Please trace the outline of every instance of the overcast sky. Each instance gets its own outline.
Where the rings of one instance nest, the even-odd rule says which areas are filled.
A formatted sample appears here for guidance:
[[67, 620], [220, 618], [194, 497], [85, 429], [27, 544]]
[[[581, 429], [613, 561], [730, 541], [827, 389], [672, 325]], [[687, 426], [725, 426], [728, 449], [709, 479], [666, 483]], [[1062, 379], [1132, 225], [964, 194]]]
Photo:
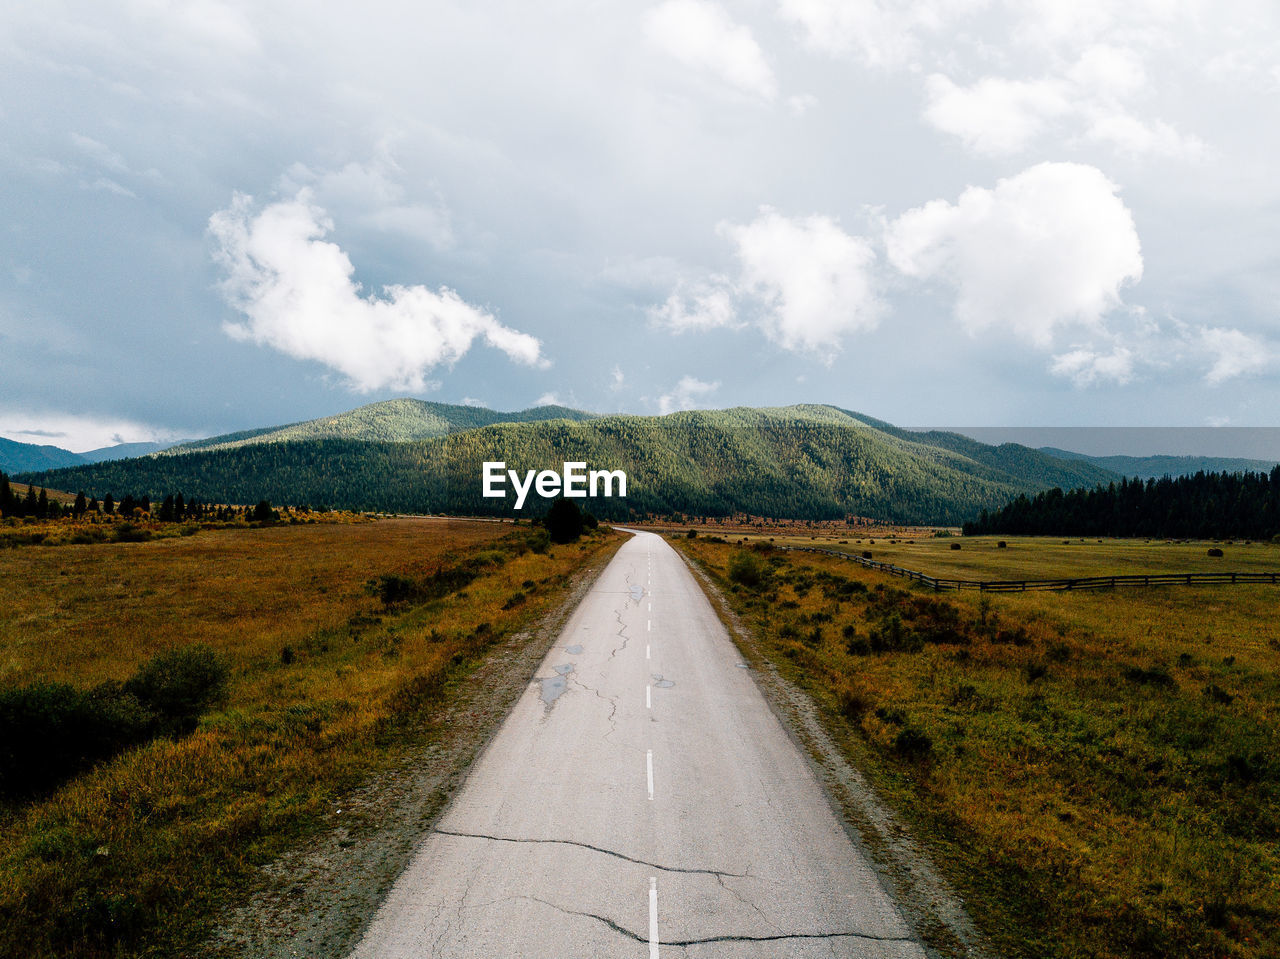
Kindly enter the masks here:
[[925, 0], [706, 0], [329, 4], [298, 0], [162, 0], [8, 3], [0, 20], [0, 436], [81, 450], [121, 440], [168, 439], [302, 420], [401, 394], [512, 410], [550, 401], [602, 412], [826, 402], [906, 425], [1279, 425], [1280, 379], [1280, 7], [1268, 0]]

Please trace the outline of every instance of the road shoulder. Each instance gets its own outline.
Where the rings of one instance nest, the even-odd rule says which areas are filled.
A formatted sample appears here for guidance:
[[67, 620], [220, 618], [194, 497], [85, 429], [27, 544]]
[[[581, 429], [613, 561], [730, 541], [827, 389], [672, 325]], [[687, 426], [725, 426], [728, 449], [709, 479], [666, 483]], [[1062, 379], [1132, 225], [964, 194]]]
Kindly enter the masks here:
[[989, 959], [994, 955], [989, 944], [973, 923], [962, 901], [938, 871], [924, 847], [911, 836], [899, 818], [881, 801], [865, 778], [847, 760], [812, 699], [780, 673], [706, 573], [682, 551], [677, 549], [749, 666], [764, 698], [812, 767], [849, 838], [874, 866], [908, 923], [931, 956]]
[[563, 602], [531, 628], [514, 635], [493, 650], [458, 687], [456, 696], [434, 723], [426, 745], [407, 748], [397, 764], [346, 797], [330, 813], [328, 826], [263, 869], [251, 899], [226, 914], [199, 954], [209, 957], [253, 956], [262, 959], [345, 956], [353, 948], [421, 841], [428, 835], [526, 687], [565, 623], [617, 550], [612, 548], [578, 572]]

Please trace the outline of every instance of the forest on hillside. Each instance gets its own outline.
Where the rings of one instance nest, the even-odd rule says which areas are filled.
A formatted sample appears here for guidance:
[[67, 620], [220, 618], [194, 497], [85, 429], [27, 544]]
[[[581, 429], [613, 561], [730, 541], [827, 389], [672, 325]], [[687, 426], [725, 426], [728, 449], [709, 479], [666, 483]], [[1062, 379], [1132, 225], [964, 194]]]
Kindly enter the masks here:
[[[1055, 460], [1020, 447], [989, 447], [941, 434], [916, 440], [888, 434], [832, 411], [828, 421], [742, 410], [678, 414], [660, 419], [620, 416], [577, 422], [560, 421], [497, 424], [424, 441], [395, 443], [329, 439], [268, 443], [104, 463], [27, 475], [25, 481], [100, 497], [125, 492], [157, 500], [174, 493], [214, 502], [251, 503], [263, 499], [331, 508], [403, 512], [511, 515], [514, 501], [481, 497], [482, 463], [501, 460], [515, 470], [560, 469], [564, 461], [584, 461], [593, 469], [623, 469], [629, 477], [627, 498], [589, 498], [583, 506], [602, 519], [623, 520], [648, 515], [726, 516], [736, 513], [815, 520], [839, 520], [851, 514], [904, 523], [957, 524], [1016, 496], [1057, 483], [1092, 482], [1112, 475], [1089, 465]], [[536, 499], [522, 512], [535, 516], [547, 503]]]

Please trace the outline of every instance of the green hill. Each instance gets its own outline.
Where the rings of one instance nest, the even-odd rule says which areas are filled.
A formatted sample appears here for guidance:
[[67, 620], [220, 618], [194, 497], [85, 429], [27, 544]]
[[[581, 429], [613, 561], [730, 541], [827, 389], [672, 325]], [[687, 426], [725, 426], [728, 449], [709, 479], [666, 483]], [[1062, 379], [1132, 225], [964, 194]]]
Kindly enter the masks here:
[[[29, 481], [101, 496], [147, 495], [154, 499], [176, 492], [202, 500], [245, 503], [259, 500], [390, 511], [510, 514], [512, 501], [481, 498], [481, 463], [500, 459], [513, 469], [557, 469], [565, 461], [586, 461], [591, 468], [623, 469], [629, 477], [628, 498], [587, 500], [587, 507], [601, 517], [619, 519], [646, 513], [720, 515], [742, 512], [779, 517], [830, 519], [853, 514], [903, 522], [960, 523], [1021, 493], [1109, 482], [1115, 475], [1090, 464], [1061, 460], [1015, 445], [990, 447], [951, 433], [913, 434], [832, 406], [681, 412], [662, 417], [615, 416], [494, 423], [409, 442], [309, 437], [238, 445], [46, 472], [29, 476]], [[366, 423], [365, 408], [333, 419]], [[522, 515], [536, 515], [544, 502], [534, 496]], [[476, 418], [510, 416], [465, 407]]]
[[530, 422], [556, 419], [583, 420], [593, 418], [593, 414], [558, 406], [541, 406], [518, 412], [502, 413], [479, 407], [435, 403], [409, 398], [399, 398], [367, 405], [341, 414], [283, 426], [250, 430], [182, 443], [165, 450], [165, 454], [179, 454], [202, 450], [228, 449], [255, 443], [275, 443], [327, 439], [342, 439], [372, 442], [408, 442], [445, 436], [455, 432], [505, 422]]

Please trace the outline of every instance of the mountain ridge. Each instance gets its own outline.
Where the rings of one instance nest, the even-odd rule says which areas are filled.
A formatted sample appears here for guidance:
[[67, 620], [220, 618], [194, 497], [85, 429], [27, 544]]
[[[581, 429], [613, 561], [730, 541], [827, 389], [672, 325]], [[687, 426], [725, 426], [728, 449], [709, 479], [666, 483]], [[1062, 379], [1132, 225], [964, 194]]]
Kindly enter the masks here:
[[[165, 453], [135, 459], [34, 474], [30, 481], [99, 495], [148, 494], [152, 499], [180, 491], [189, 498], [234, 502], [288, 502], [386, 511], [510, 514], [509, 503], [480, 497], [481, 463], [500, 459], [519, 469], [558, 469], [564, 461], [584, 460], [593, 466], [625, 470], [630, 478], [627, 501], [592, 501], [587, 505], [602, 518], [623, 519], [642, 513], [718, 515], [739, 512], [806, 519], [829, 519], [855, 515], [910, 522], [958, 523], [1021, 493], [1053, 487], [1091, 485], [1119, 477], [1090, 464], [1061, 460], [1010, 443], [996, 448], [950, 433], [915, 434], [837, 407], [817, 405], [684, 411], [657, 417], [626, 415], [561, 417], [562, 407], [509, 414], [465, 412], [467, 417], [500, 421], [410, 441], [363, 440], [323, 434], [333, 422], [280, 439]], [[383, 406], [372, 418], [375, 424], [403, 411], [415, 427], [437, 428], [442, 406]], [[342, 424], [367, 424], [369, 416], [346, 416]], [[451, 417], [476, 408], [445, 408]]]
[[404, 442], [431, 439], [461, 430], [503, 422], [529, 422], [553, 419], [580, 420], [594, 418], [595, 414], [555, 405], [544, 405], [513, 412], [497, 412], [484, 407], [439, 403], [403, 397], [373, 403], [337, 414], [280, 426], [246, 430], [177, 444], [162, 451], [162, 455], [176, 455], [201, 450], [227, 449], [254, 443], [288, 442], [307, 439], [357, 439], [365, 441]]
[[1198, 472], [1238, 473], [1243, 472], [1269, 472], [1278, 461], [1231, 457], [1158, 455], [1140, 457], [1121, 455], [1096, 456], [1050, 447], [1039, 447], [1037, 451], [1062, 459], [1089, 462], [1129, 478], [1158, 479], [1168, 476], [1191, 476]]

